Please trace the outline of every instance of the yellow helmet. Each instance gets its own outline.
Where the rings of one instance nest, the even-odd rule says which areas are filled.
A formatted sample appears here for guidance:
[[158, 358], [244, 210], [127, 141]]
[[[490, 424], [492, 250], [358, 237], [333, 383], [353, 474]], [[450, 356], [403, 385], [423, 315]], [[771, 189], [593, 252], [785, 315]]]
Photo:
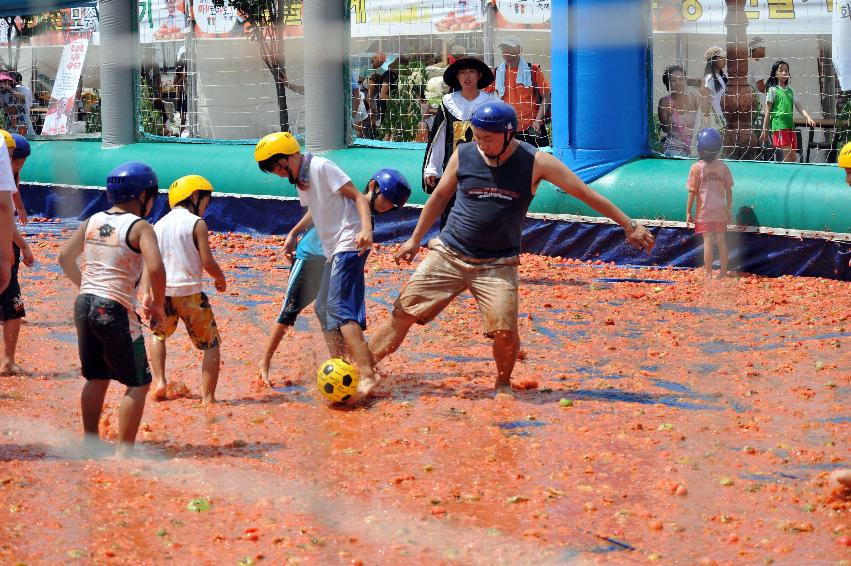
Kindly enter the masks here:
[[847, 142], [841, 149], [838, 156], [838, 166], [842, 168], [851, 168], [851, 142]]
[[16, 147], [16, 143], [13, 137], [8, 131], [4, 130], [0, 130], [0, 133], [5, 140], [5, 144], [8, 149], [14, 150]]
[[187, 199], [196, 191], [200, 191], [213, 192], [213, 186], [207, 179], [199, 175], [188, 175], [178, 179], [172, 183], [168, 191], [169, 207], [173, 208], [179, 203]]
[[258, 163], [266, 160], [276, 155], [281, 154], [289, 156], [301, 151], [300, 144], [290, 132], [277, 132], [265, 136], [256, 144], [254, 155], [255, 159]]

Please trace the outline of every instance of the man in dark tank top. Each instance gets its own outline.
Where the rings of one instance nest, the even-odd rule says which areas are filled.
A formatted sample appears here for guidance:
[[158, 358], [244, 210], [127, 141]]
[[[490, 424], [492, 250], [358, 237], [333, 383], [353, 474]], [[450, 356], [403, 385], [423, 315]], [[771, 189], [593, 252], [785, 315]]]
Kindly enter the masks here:
[[[622, 226], [629, 243], [650, 253], [655, 239], [644, 227], [628, 217], [608, 199], [592, 190], [556, 158], [516, 139], [517, 119], [513, 106], [495, 100], [479, 106], [471, 119], [477, 141], [460, 145], [452, 156], [438, 185], [425, 205], [413, 234], [395, 253], [396, 262], [410, 262], [419, 251], [422, 239], [454, 195], [455, 202], [444, 228], [428, 245], [430, 250], [396, 300], [392, 316], [379, 327], [368, 343], [376, 363], [397, 349], [414, 323], [425, 324], [433, 319], [460, 293], [468, 289], [474, 297], [482, 315], [485, 334], [493, 339], [493, 354], [496, 366], [495, 392], [511, 394], [511, 376], [520, 346], [517, 321], [518, 301], [518, 267], [522, 231], [526, 214], [540, 182], [544, 179]], [[359, 398], [365, 397], [378, 381], [362, 381], [359, 385]]]

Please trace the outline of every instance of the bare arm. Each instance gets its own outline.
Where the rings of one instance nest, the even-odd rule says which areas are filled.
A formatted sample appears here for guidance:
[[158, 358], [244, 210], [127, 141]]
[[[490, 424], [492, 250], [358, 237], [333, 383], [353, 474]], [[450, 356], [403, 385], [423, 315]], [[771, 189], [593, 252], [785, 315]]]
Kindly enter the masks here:
[[13, 242], [21, 249], [22, 261], [28, 268], [34, 264], [34, 257], [30, 247], [16, 226], [13, 223]]
[[23, 202], [19, 191], [17, 191], [12, 195], [12, 199], [20, 221], [22, 225], [26, 225], [28, 222], [28, 218], [25, 206]]
[[728, 222], [732, 222], [732, 188], [727, 186], [725, 190], [726, 194], [727, 210]]
[[816, 124], [814, 120], [807, 111], [802, 105], [799, 100], [795, 100], [795, 109], [805, 117], [807, 121], [807, 125], [812, 128], [816, 126]]
[[218, 292], [226, 292], [226, 280], [223, 272], [213, 256], [209, 243], [208, 234], [208, 227], [203, 219], [196, 222], [193, 233], [199, 252], [203, 269], [213, 278], [215, 287]]
[[762, 131], [760, 136], [760, 140], [764, 142], [767, 140], [768, 130], [768, 125], [770, 117], [771, 110], [773, 106], [773, 102], [766, 101], [766, 105], [764, 113]]
[[66, 243], [59, 255], [59, 263], [65, 275], [78, 287], [81, 285], [81, 272], [76, 261], [78, 257], [82, 254], [85, 240], [85, 232], [87, 227], [88, 221], [82, 223]]
[[284, 255], [292, 262], [294, 259], [294, 254], [298, 241], [298, 236], [303, 232], [313, 225], [312, 217], [309, 210], [290, 231], [287, 235], [284, 244]]
[[660, 124], [661, 130], [667, 134], [670, 134], [671, 124], [671, 107], [667, 101], [668, 97], [664, 97], [659, 100], [657, 108], [657, 112]]
[[455, 193], [457, 186], [458, 155], [456, 151], [450, 158], [437, 186], [428, 199], [421, 213], [417, 224], [411, 236], [399, 249], [393, 256], [397, 264], [403, 261], [410, 263], [419, 251], [422, 240], [438, 218], [443, 212], [447, 204]]
[[576, 198], [596, 211], [606, 216], [614, 221], [624, 229], [628, 240], [633, 246], [641, 248], [648, 252], [652, 249], [654, 242], [653, 236], [641, 225], [637, 224], [635, 229], [630, 229], [630, 218], [608, 199], [590, 188], [565, 165], [555, 157], [545, 152], [536, 152], [533, 178], [535, 188], [541, 180], [546, 180], [553, 184], [566, 193]]
[[166, 275], [160, 252], [156, 235], [152, 226], [147, 221], [140, 221], [135, 223], [130, 231], [128, 242], [139, 249], [143, 258], [148, 279], [150, 303], [146, 305], [147, 313], [151, 320], [152, 329], [157, 328], [160, 324], [164, 317], [163, 305], [165, 297]]
[[689, 191], [688, 194], [686, 221], [687, 226], [693, 222], [693, 217], [692, 212], [695, 200], [696, 193], [692, 191]]
[[361, 254], [370, 250], [372, 246], [373, 239], [372, 232], [372, 220], [369, 202], [366, 197], [355, 188], [350, 180], [338, 190], [339, 194], [354, 201], [361, 220], [361, 230], [356, 237], [356, 243]]

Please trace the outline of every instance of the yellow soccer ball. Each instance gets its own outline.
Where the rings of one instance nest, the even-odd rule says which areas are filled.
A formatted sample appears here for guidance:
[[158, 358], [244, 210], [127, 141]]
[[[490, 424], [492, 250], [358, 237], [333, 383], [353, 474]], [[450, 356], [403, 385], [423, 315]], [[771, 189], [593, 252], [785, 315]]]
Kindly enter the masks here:
[[355, 367], [342, 359], [336, 358], [328, 360], [321, 365], [317, 372], [317, 384], [320, 391], [329, 401], [336, 402], [344, 402], [351, 398], [357, 391], [358, 379], [358, 374]]

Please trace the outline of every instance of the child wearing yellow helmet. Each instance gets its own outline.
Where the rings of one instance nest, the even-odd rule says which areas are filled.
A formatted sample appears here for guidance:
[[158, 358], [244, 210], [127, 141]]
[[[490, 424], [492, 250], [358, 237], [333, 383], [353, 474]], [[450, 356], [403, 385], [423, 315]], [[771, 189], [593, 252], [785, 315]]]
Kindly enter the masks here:
[[220, 369], [220, 337], [209, 299], [203, 291], [203, 271], [207, 272], [213, 279], [216, 290], [223, 293], [226, 289], [226, 280], [222, 270], [213, 256], [208, 242], [208, 228], [203, 217], [212, 198], [213, 188], [208, 180], [198, 175], [187, 175], [176, 180], [169, 189], [168, 198], [171, 211], [156, 223], [154, 227], [167, 276], [164, 307], [165, 317], [161, 328], [155, 332], [151, 345], [151, 367], [153, 375], [153, 396], [155, 400], [163, 400], [167, 397], [166, 360], [166, 340], [176, 331], [178, 320], [183, 321], [193, 345], [204, 352], [202, 363], [202, 403], [207, 404], [216, 403], [215, 392]]
[[[34, 263], [34, 256], [30, 247], [16, 226], [12, 224], [13, 259], [10, 275], [9, 285], [0, 295], [0, 319], [3, 323], [3, 341], [5, 346], [3, 356], [0, 360], [0, 375], [28, 375], [27, 371], [20, 367], [16, 362], [16, 349], [22, 324], [22, 318], [26, 317], [25, 307], [18, 278], [19, 267], [21, 263], [30, 268]], [[4, 130], [0, 130], [5, 141], [10, 157], [12, 174], [16, 188], [19, 189], [19, 173], [27, 157], [17, 156], [17, 134], [10, 134]], [[12, 196], [12, 200], [18, 212], [19, 219], [22, 224], [27, 224], [27, 215], [18, 190]]]

